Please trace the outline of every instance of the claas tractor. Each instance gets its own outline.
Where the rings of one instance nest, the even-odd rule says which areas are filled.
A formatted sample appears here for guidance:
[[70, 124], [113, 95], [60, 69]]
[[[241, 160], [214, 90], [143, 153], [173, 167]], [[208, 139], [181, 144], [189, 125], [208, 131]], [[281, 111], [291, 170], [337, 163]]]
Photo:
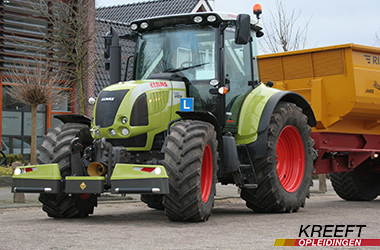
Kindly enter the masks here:
[[[264, 34], [260, 23], [246, 14], [236, 14], [209, 12], [157, 17], [133, 21], [130, 26], [131, 33], [119, 35], [113, 28], [105, 37], [105, 56], [109, 58], [110, 84], [100, 92], [96, 99], [91, 119], [79, 115], [57, 116], [64, 124], [51, 128], [40, 146], [39, 165], [16, 168], [12, 186], [13, 192], [40, 193], [39, 199], [49, 217], [85, 217], [92, 213], [101, 193], [108, 192], [115, 194], [141, 194], [141, 200], [151, 208], [163, 209], [166, 216], [175, 221], [206, 221], [212, 213], [216, 191], [216, 183], [233, 184], [241, 189], [241, 198], [245, 200], [247, 206], [257, 212], [294, 212], [304, 205], [312, 180], [314, 154], [310, 128], [316, 124], [313, 113], [307, 101], [298, 93], [271, 88], [271, 83], [262, 83], [258, 74], [256, 39]], [[119, 39], [130, 39], [136, 43], [131, 81], [121, 81], [121, 61]]]

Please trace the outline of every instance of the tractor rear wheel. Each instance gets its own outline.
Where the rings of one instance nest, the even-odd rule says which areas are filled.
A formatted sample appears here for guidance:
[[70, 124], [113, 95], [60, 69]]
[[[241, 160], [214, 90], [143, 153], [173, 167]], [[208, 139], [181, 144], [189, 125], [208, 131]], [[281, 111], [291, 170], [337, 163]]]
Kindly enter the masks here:
[[[89, 129], [87, 125], [74, 123], [68, 123], [49, 129], [48, 134], [44, 138], [42, 143], [39, 148], [40, 154], [38, 158], [38, 164], [58, 163], [61, 173], [62, 178], [71, 175], [71, 158], [69, 146], [72, 139], [78, 136], [82, 144], [84, 144], [92, 141], [91, 136], [88, 131]], [[86, 217], [90, 214], [92, 214], [95, 206], [97, 206], [97, 197], [93, 194], [70, 194], [61, 193], [59, 194], [40, 194], [39, 200], [43, 205], [42, 209], [47, 213], [49, 217], [59, 218], [82, 217]]]
[[241, 189], [241, 198], [245, 200], [247, 206], [257, 212], [297, 212], [301, 206], [304, 206], [305, 200], [309, 195], [309, 189], [311, 185], [313, 168], [313, 158], [312, 147], [314, 143], [311, 137], [311, 128], [307, 123], [307, 117], [302, 113], [302, 109], [292, 103], [284, 102], [280, 102], [275, 108], [271, 118], [268, 130], [267, 148], [266, 155], [260, 158], [254, 160], [254, 166], [258, 183], [258, 189]]
[[330, 179], [333, 187], [338, 196], [345, 200], [350, 201], [370, 201], [374, 199], [379, 195], [380, 187], [380, 175], [375, 173], [370, 173], [365, 166], [359, 166], [352, 171], [348, 172], [330, 173]]
[[163, 204], [165, 209], [165, 213], [171, 220], [178, 221], [206, 221], [211, 214], [212, 208], [214, 204], [215, 187], [218, 167], [217, 162], [218, 156], [216, 134], [213, 125], [201, 121], [185, 120], [174, 124], [171, 128], [170, 136], [168, 134], [168, 142], [165, 151], [165, 157], [163, 164], [168, 172], [169, 180], [169, 194], [164, 196]]

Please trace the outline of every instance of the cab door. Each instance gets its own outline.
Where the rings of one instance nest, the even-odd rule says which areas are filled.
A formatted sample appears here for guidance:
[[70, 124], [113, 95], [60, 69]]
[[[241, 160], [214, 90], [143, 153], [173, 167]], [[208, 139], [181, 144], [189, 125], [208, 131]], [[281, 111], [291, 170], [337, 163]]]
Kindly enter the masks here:
[[224, 81], [228, 87], [230, 89], [225, 96], [225, 110], [226, 114], [225, 125], [225, 130], [232, 132], [237, 132], [239, 115], [242, 104], [245, 98], [253, 89], [253, 84], [251, 50], [251, 42], [244, 45], [235, 43], [235, 28], [229, 25], [224, 32], [224, 51], [223, 55], [224, 63]]

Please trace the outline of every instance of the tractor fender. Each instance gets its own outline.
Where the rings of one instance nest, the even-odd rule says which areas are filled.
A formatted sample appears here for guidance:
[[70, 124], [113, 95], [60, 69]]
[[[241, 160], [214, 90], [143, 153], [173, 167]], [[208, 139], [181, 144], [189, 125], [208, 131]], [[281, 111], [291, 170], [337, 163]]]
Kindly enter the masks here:
[[268, 129], [271, 117], [274, 110], [277, 105], [280, 101], [291, 102], [302, 108], [303, 112], [308, 118], [308, 124], [312, 127], [316, 126], [316, 120], [313, 111], [306, 99], [299, 94], [294, 92], [288, 91], [280, 91], [275, 93], [270, 97], [265, 106], [262, 113], [258, 127], [257, 134], [257, 139], [253, 142], [247, 145], [250, 153], [253, 159], [262, 157], [265, 155], [267, 147], [266, 146], [267, 141]]
[[87, 117], [82, 115], [71, 114], [69, 115], [55, 115], [54, 118], [58, 119], [64, 123], [78, 123], [88, 125], [90, 128], [91, 123], [91, 119]]

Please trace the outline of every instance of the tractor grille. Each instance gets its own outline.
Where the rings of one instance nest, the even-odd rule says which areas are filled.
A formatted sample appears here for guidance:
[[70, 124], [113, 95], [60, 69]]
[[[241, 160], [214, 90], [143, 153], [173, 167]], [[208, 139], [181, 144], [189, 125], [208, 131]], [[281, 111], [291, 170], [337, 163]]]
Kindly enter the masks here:
[[147, 134], [142, 134], [134, 137], [123, 139], [107, 139], [107, 141], [111, 143], [114, 146], [133, 147], [145, 147], [147, 139]]
[[96, 108], [95, 119], [96, 119], [95, 123], [101, 127], [107, 127], [112, 126], [113, 123], [117, 112], [120, 106], [122, 100], [129, 90], [127, 89], [128, 90], [108, 91], [103, 91], [99, 94], [97, 103]]

